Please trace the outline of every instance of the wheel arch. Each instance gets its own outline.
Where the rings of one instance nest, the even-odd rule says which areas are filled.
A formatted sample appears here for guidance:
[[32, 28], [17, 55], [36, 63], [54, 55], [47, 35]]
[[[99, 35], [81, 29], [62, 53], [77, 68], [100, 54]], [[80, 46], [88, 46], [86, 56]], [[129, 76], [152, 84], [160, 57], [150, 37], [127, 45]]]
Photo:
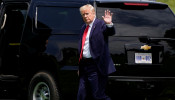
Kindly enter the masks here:
[[59, 88], [59, 76], [58, 78], [59, 72], [60, 66], [59, 66], [57, 61], [56, 58], [51, 55], [49, 55], [43, 54], [36, 57], [32, 57], [35, 59], [29, 62], [31, 63], [26, 65], [25, 63], [23, 66], [22, 72], [24, 72], [20, 75], [21, 79], [21, 82], [23, 83], [21, 83], [24, 88], [24, 89], [28, 89], [28, 88], [30, 84], [30, 82], [34, 76], [35, 75], [38, 73], [43, 72], [50, 74], [54, 79], [58, 88]]
[[55, 57], [51, 55], [42, 55], [40, 56], [36, 59], [41, 59], [37, 61], [37, 64], [36, 62], [32, 68], [31, 67], [30, 73], [31, 71], [30, 78], [31, 76], [30, 81], [31, 79], [36, 73], [40, 72], [44, 72], [48, 73], [53, 76], [56, 80], [55, 80], [58, 84], [58, 77], [60, 67]]

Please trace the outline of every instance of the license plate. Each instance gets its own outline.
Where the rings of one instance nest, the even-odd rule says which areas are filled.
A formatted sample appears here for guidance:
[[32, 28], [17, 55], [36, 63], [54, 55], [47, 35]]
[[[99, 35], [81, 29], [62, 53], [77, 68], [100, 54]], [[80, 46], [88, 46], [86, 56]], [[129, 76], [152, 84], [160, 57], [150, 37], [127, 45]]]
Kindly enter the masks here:
[[152, 53], [135, 53], [135, 63], [140, 64], [152, 64]]

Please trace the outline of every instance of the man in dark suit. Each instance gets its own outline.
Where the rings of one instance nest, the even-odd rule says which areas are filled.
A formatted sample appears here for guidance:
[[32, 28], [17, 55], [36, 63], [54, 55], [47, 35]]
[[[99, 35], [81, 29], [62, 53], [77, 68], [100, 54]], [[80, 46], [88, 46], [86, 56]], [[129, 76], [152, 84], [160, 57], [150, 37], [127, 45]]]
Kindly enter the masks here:
[[112, 13], [108, 10], [105, 11], [105, 15], [103, 16], [103, 20], [96, 19], [96, 16], [95, 11], [93, 6], [89, 4], [88, 4], [86, 5], [85, 5], [80, 8], [80, 12], [85, 23], [82, 27], [80, 35], [79, 48], [80, 57], [79, 60], [79, 75], [80, 79], [77, 100], [110, 100], [110, 98], [105, 94], [105, 90], [108, 77], [108, 75], [116, 70], [114, 66], [113, 62], [108, 49], [108, 36], [113, 35], [115, 34], [115, 30], [113, 26], [114, 26], [112, 22]]

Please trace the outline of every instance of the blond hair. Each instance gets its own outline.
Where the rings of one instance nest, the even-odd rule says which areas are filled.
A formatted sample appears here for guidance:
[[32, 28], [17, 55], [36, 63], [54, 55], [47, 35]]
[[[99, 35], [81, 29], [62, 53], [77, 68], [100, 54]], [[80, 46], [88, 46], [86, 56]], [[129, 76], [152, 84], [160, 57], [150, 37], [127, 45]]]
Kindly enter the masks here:
[[90, 9], [94, 14], [95, 12], [95, 11], [94, 7], [90, 4], [85, 4], [87, 5], [82, 5], [84, 6], [80, 7], [80, 14], [83, 10], [87, 9]]

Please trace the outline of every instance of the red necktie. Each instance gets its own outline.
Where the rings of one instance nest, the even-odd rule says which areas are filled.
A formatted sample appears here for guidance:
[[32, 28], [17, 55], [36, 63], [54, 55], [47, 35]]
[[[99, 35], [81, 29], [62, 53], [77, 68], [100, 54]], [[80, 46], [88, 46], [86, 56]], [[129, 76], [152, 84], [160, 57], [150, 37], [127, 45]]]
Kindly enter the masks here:
[[82, 44], [80, 56], [79, 61], [82, 59], [83, 53], [83, 49], [86, 38], [88, 32], [89, 26], [88, 24], [84, 32], [82, 39]]

